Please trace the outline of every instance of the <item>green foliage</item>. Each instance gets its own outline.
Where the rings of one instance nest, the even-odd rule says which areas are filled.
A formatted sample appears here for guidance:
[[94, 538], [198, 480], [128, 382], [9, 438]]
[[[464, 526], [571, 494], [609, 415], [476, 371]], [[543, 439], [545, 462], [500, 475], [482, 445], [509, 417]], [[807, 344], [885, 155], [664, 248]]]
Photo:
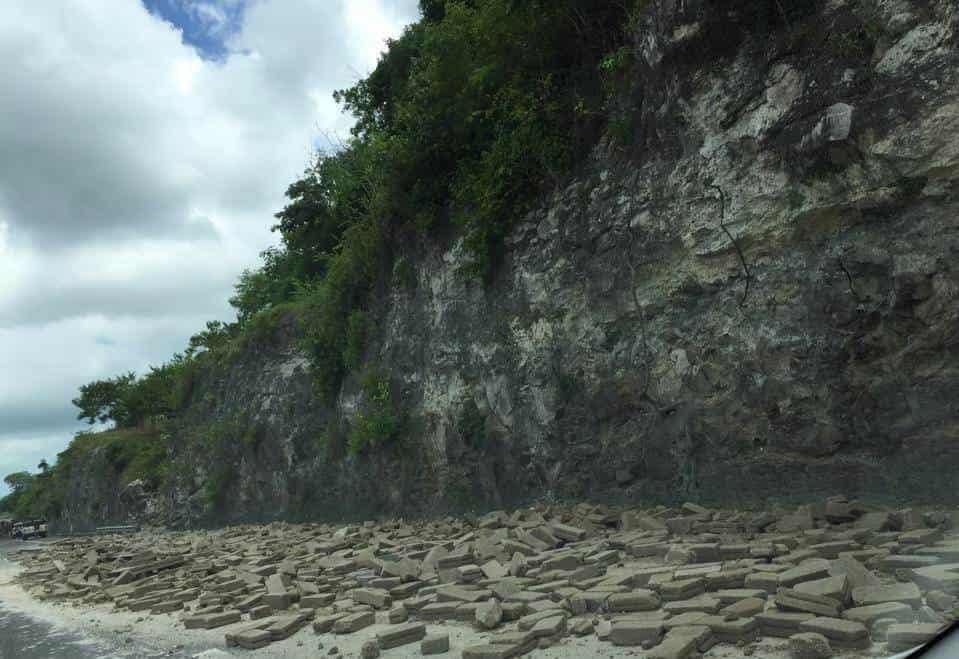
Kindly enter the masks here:
[[109, 441], [104, 446], [108, 460], [120, 477], [120, 484], [124, 485], [137, 480], [143, 480], [151, 487], [159, 486], [161, 479], [161, 468], [167, 457], [166, 447], [157, 433], [151, 432], [143, 433], [115, 432], [101, 439]]
[[897, 190], [899, 198], [903, 201], [913, 200], [920, 196], [928, 182], [927, 177], [922, 176], [918, 177], [904, 177], [897, 182]]
[[66, 451], [59, 455], [55, 468], [67, 468], [96, 451], [102, 451], [107, 463], [118, 477], [121, 486], [139, 479], [145, 480], [149, 486], [157, 487], [161, 480], [162, 467], [167, 455], [166, 446], [161, 437], [160, 431], [155, 428], [137, 428], [77, 434]]
[[206, 329], [190, 337], [187, 349], [185, 353], [189, 358], [202, 352], [216, 351], [224, 349], [237, 334], [239, 324], [230, 324], [219, 321], [207, 321]]
[[799, 188], [792, 187], [786, 194], [786, 200], [788, 205], [791, 210], [796, 210], [802, 207], [805, 201], [805, 197]]
[[346, 344], [343, 357], [344, 365], [351, 370], [357, 369], [362, 363], [364, 351], [366, 346], [368, 329], [367, 313], [354, 309], [347, 318], [346, 337]]
[[602, 123], [603, 92], [596, 72], [605, 52], [619, 51], [629, 13], [623, 5], [596, 0], [443, 2], [422, 2], [423, 21], [408, 28], [399, 39], [392, 41], [372, 74], [350, 89], [336, 92], [336, 98], [357, 120], [350, 148], [377, 141], [385, 155], [375, 166], [389, 183], [393, 198], [391, 222], [398, 227], [406, 223], [424, 231], [448, 216], [464, 227], [477, 274], [488, 274], [501, 250], [502, 240], [514, 220], [526, 210], [544, 182], [557, 179], [594, 142]]
[[35, 477], [27, 471], [21, 471], [10, 474], [4, 477], [4, 482], [14, 494], [21, 493], [30, 488], [34, 481]]
[[250, 423], [243, 432], [240, 438], [244, 448], [250, 451], [255, 451], [262, 439], [263, 434], [262, 429], [257, 423]]
[[316, 436], [315, 441], [315, 447], [319, 453], [325, 452], [331, 444], [331, 434], [329, 430], [325, 429]]
[[[630, 15], [626, 8], [597, 0], [570, 0], [518, 3], [508, 0], [485, 0], [481, 2], [424, 2], [424, 18], [390, 43], [372, 74], [349, 89], [336, 92], [335, 97], [357, 120], [351, 139], [335, 154], [322, 154], [287, 192], [289, 204], [276, 216], [285, 251], [264, 254], [264, 267], [241, 278], [234, 301], [242, 325], [260, 311], [296, 297], [303, 303], [305, 342], [320, 393], [328, 399], [335, 396], [347, 371], [359, 367], [363, 332], [359, 322], [375, 284], [387, 273], [396, 248], [450, 219], [463, 228], [474, 275], [489, 276], [502, 251], [502, 242], [515, 219], [527, 210], [545, 181], [556, 181], [599, 136], [607, 93], [596, 69], [604, 62], [609, 75], [625, 75], [624, 27]], [[411, 280], [409, 263], [397, 260], [392, 283], [401, 285]], [[298, 264], [284, 275], [281, 265], [288, 259]]]
[[874, 48], [874, 44], [867, 30], [860, 25], [857, 29], [839, 30], [830, 32], [825, 44], [835, 56], [846, 59], [864, 59], [870, 56]]
[[408, 258], [404, 257], [400, 257], [395, 260], [393, 267], [391, 284], [394, 288], [401, 289], [413, 289], [417, 286], [416, 272], [412, 264]]
[[257, 449], [262, 437], [262, 429], [245, 414], [241, 414], [216, 420], [194, 429], [190, 440], [192, 445], [205, 456], [204, 462], [210, 469], [204, 482], [203, 498], [214, 514], [223, 512], [228, 502], [228, 496], [239, 475], [237, 465], [241, 462], [244, 453], [251, 453]]
[[351, 226], [346, 232], [340, 251], [331, 259], [329, 272], [315, 287], [308, 299], [304, 317], [306, 333], [304, 345], [308, 352], [319, 392], [328, 399], [333, 399], [347, 370], [344, 358], [347, 347], [347, 331], [350, 314], [364, 303], [380, 270], [378, 266], [384, 246], [380, 227], [372, 220]]
[[351, 454], [358, 454], [370, 447], [397, 441], [402, 433], [406, 420], [404, 414], [399, 411], [392, 398], [390, 384], [382, 374], [374, 370], [368, 370], [361, 379], [361, 388], [363, 396], [363, 402], [353, 421], [348, 438], [348, 449]]
[[195, 365], [190, 357], [177, 353], [171, 360], [157, 367], [151, 366], [149, 372], [137, 380], [125, 398], [125, 403], [131, 414], [126, 423], [117, 425], [130, 426], [153, 420], [173, 417], [189, 397]]
[[[228, 302], [237, 310], [237, 323], [240, 328], [259, 313], [275, 307], [294, 298], [300, 286], [322, 271], [320, 263], [316, 257], [304, 255], [302, 249], [295, 251], [290, 248], [284, 249], [272, 247], [260, 253], [262, 263], [259, 268], [244, 270], [234, 288], [235, 294]], [[230, 335], [235, 335], [235, 328], [224, 326]]]
[[203, 498], [214, 512], [222, 512], [226, 506], [229, 491], [237, 477], [236, 469], [230, 462], [216, 464], [211, 472], [207, 476], [203, 489]]
[[192, 390], [193, 379], [197, 369], [196, 350], [202, 346], [201, 341], [223, 341], [222, 337], [214, 339], [210, 329], [211, 325], [217, 330], [217, 324], [210, 323], [207, 335], [198, 335], [191, 339], [191, 350], [186, 354], [175, 354], [171, 360], [157, 367], [151, 366], [149, 372], [139, 378], [132, 372], [111, 379], [94, 381], [80, 387], [80, 395], [71, 402], [79, 409], [78, 420], [87, 420], [89, 424], [113, 422], [117, 428], [132, 428], [171, 417], [186, 405]]
[[313, 443], [311, 456], [321, 457], [328, 462], [334, 462], [340, 459], [346, 455], [348, 451], [348, 431], [344, 424], [337, 419], [333, 419], [316, 437]]
[[45, 471], [35, 475], [25, 473], [13, 474], [7, 478], [15, 478], [17, 486], [12, 493], [0, 501], [0, 511], [11, 511], [19, 518], [54, 516], [63, 508], [71, 475], [79, 465], [89, 465], [91, 460], [103, 460], [103, 478], [114, 479], [121, 487], [135, 480], [143, 480], [149, 488], [158, 488], [163, 481], [167, 459], [166, 445], [157, 428], [126, 428], [106, 431], [77, 433], [66, 449], [58, 454], [56, 462]]
[[24, 471], [10, 474], [4, 477], [4, 483], [11, 489], [10, 493], [0, 499], [0, 513], [12, 513], [19, 518], [30, 516], [20, 513], [27, 512], [32, 495], [32, 491], [38, 477]]
[[94, 381], [80, 387], [80, 396], [72, 400], [72, 404], [81, 409], [76, 419], [85, 420], [89, 423], [115, 421], [120, 425], [124, 425], [128, 420], [130, 413], [127, 409], [125, 399], [136, 379], [135, 373], [130, 372], [111, 379]]

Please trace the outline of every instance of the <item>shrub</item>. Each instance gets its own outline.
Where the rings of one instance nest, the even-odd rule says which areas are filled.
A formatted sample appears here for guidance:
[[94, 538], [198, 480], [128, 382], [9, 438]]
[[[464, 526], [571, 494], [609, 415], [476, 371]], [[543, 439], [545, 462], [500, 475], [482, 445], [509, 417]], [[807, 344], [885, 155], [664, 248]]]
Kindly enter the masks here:
[[347, 331], [349, 314], [365, 302], [376, 277], [383, 248], [381, 229], [372, 220], [351, 227], [347, 230], [342, 248], [330, 261], [330, 268], [325, 278], [315, 286], [308, 299], [304, 316], [305, 339], [304, 346], [311, 359], [311, 365], [320, 393], [329, 400], [335, 397], [347, 369], [344, 357], [347, 346]]
[[389, 382], [380, 372], [371, 369], [366, 372], [361, 379], [363, 402], [353, 421], [348, 438], [348, 449], [351, 454], [358, 454], [370, 447], [398, 441], [405, 424], [405, 416], [397, 408], [393, 400]]
[[351, 370], [357, 369], [362, 363], [364, 351], [366, 346], [368, 327], [367, 313], [356, 310], [349, 314], [347, 321], [344, 355], [343, 356], [344, 365]]

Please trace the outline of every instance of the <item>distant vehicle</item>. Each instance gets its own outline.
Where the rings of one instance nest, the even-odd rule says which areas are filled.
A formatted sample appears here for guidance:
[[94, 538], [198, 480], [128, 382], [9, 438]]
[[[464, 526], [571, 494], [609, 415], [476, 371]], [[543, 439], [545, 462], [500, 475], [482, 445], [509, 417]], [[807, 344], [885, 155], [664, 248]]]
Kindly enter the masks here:
[[39, 537], [47, 537], [47, 520], [34, 520], [32, 521], [18, 522], [13, 525], [11, 533], [11, 538], [24, 540]]

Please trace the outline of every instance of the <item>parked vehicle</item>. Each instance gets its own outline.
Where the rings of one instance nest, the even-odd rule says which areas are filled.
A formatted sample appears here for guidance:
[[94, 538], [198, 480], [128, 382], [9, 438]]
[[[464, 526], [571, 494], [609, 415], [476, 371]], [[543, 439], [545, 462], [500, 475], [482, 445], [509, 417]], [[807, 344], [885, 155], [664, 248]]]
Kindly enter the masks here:
[[11, 537], [15, 539], [20, 539], [24, 540], [37, 537], [47, 537], [48, 530], [46, 520], [31, 520], [33, 521], [19, 522], [15, 523], [12, 528]]

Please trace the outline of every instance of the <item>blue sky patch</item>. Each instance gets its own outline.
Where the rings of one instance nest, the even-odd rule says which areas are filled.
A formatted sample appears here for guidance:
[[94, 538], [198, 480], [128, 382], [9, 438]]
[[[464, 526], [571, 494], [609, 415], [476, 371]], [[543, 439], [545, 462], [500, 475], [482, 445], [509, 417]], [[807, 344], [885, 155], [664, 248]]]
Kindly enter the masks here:
[[239, 31], [242, 25], [244, 12], [249, 0], [142, 0], [144, 7], [152, 14], [170, 23], [181, 30], [183, 42], [194, 47], [202, 58], [216, 61], [225, 59], [229, 52], [226, 44], [230, 37]]

